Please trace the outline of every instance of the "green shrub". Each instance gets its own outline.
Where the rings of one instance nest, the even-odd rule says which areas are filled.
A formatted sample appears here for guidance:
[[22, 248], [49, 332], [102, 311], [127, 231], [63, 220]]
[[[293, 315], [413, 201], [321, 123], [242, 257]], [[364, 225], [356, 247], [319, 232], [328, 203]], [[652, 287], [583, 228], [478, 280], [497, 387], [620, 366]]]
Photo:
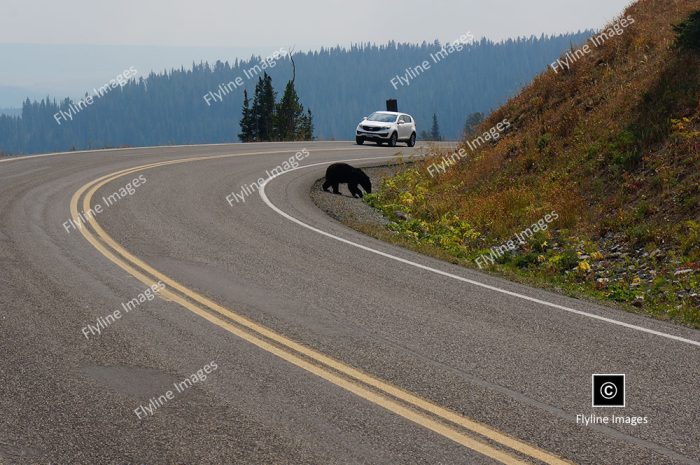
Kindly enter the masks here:
[[613, 164], [626, 170], [630, 171], [636, 168], [642, 160], [642, 153], [637, 144], [635, 135], [629, 131], [623, 131], [610, 141], [608, 148]]
[[634, 212], [633, 216], [636, 221], [642, 221], [646, 218], [653, 213], [653, 209], [649, 202], [643, 200], [639, 202], [639, 203]]
[[650, 227], [643, 224], [635, 224], [627, 230], [627, 235], [629, 240], [636, 246], [643, 246], [649, 243], [655, 242], [655, 233]]
[[539, 151], [542, 152], [547, 148], [551, 140], [552, 136], [550, 133], [545, 133], [541, 135], [540, 135], [537, 140], [536, 145]]
[[575, 250], [571, 249], [566, 249], [562, 255], [558, 256], [557, 262], [557, 266], [560, 271], [567, 271], [572, 269], [578, 265], [579, 261], [578, 256]]
[[548, 240], [550, 235], [549, 232], [539, 231], [534, 233], [532, 237], [528, 239], [528, 243], [534, 252], [543, 253], [547, 250], [548, 244]]
[[694, 221], [690, 220], [685, 222], [681, 236], [681, 252], [692, 261], [700, 261], [700, 224]]
[[635, 293], [631, 291], [625, 286], [619, 284], [615, 284], [609, 287], [610, 291], [607, 296], [609, 299], [620, 302], [628, 302], [632, 301], [635, 297]]
[[537, 258], [539, 256], [535, 253], [527, 253], [529, 254], [519, 255], [513, 260], [513, 264], [517, 267], [522, 269], [527, 268], [531, 265], [538, 263]]

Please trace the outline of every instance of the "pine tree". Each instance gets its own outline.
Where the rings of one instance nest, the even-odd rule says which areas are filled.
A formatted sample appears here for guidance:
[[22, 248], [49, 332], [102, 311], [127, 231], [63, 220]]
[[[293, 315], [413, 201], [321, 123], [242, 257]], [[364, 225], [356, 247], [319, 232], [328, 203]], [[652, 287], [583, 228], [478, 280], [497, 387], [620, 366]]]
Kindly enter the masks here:
[[259, 103], [259, 112], [257, 116], [258, 120], [258, 141], [268, 141], [273, 140], [274, 135], [273, 130], [275, 107], [275, 93], [272, 84], [271, 77], [265, 72], [261, 82], [261, 89]]
[[252, 107], [251, 112], [251, 120], [253, 126], [252, 135], [252, 141], [261, 141], [261, 135], [262, 105], [263, 80], [260, 76], [255, 87]]
[[296, 67], [292, 51], [289, 56], [292, 67], [292, 79], [288, 81], [281, 102], [276, 106], [275, 127], [275, 133], [278, 140], [313, 140], [313, 127], [312, 118], [310, 110], [304, 115], [304, 107], [299, 101], [295, 86], [296, 72]]
[[251, 111], [253, 126], [254, 141], [269, 141], [274, 139], [273, 127], [275, 108], [275, 93], [272, 85], [271, 78], [266, 72], [259, 78], [255, 88], [253, 103]]
[[307, 113], [300, 116], [296, 140], [311, 141], [315, 139], [313, 135], [314, 131], [313, 119], [312, 115], [311, 110], [307, 110]]
[[433, 115], [433, 116], [430, 136], [432, 141], [441, 141], [442, 139], [436, 114]]
[[281, 140], [296, 140], [300, 139], [300, 128], [301, 118], [304, 116], [303, 111], [303, 107], [299, 102], [298, 96], [295, 89], [294, 79], [287, 82], [281, 102], [277, 105], [277, 109], [275, 119], [275, 131], [276, 139]]
[[241, 142], [249, 142], [254, 141], [256, 137], [255, 130], [255, 124], [253, 116], [253, 112], [250, 106], [249, 98], [246, 90], [244, 88], [244, 96], [242, 112], [242, 117], [240, 123], [241, 132], [237, 135]]

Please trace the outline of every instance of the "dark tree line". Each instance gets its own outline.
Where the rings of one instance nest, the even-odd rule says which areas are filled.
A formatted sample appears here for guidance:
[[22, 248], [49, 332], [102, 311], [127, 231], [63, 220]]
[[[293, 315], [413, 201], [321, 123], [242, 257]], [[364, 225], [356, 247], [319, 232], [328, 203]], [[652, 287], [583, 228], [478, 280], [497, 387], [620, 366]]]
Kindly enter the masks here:
[[[413, 114], [419, 130], [430, 130], [432, 114], [439, 113], [441, 137], [452, 140], [462, 136], [467, 115], [477, 112], [487, 113], [507, 100], [572, 45], [587, 40], [589, 33], [515, 39], [497, 43], [481, 40], [467, 46], [463, 51], [452, 54], [406, 86], [395, 88], [389, 83], [392, 78], [419, 64], [441, 48], [440, 43], [402, 44], [391, 42], [383, 45], [361, 44], [348, 48], [334, 47], [293, 55], [297, 70], [292, 90], [286, 86], [279, 102], [269, 98], [269, 87], [264, 100], [258, 102], [261, 113], [252, 120], [241, 121], [245, 94], [249, 97], [248, 108], [251, 113], [255, 106], [255, 87], [260, 84], [262, 73], [244, 81], [244, 85], [208, 106], [202, 98], [205, 94], [234, 79], [261, 61], [259, 57], [230, 62], [202, 63], [134, 79], [123, 87], [112, 90], [76, 115], [73, 120], [57, 124], [53, 115], [60, 110], [66, 111], [72, 102], [68, 99], [58, 100], [48, 97], [39, 101], [24, 101], [21, 116], [0, 116], [0, 151], [7, 153], [29, 153], [107, 147], [235, 142], [240, 132], [248, 140], [315, 137], [321, 139], [352, 139], [357, 122], [373, 111], [384, 109], [385, 99], [398, 98], [399, 110]], [[294, 73], [291, 60], [286, 56], [266, 71], [270, 81], [287, 82]], [[300, 101], [314, 112], [313, 124], [299, 115]]]

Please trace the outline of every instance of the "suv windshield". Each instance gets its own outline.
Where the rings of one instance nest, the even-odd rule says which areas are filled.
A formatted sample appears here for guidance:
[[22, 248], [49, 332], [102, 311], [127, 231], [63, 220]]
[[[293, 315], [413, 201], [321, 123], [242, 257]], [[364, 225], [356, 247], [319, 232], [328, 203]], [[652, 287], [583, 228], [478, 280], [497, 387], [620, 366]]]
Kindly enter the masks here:
[[375, 112], [370, 115], [367, 119], [369, 121], [379, 122], [392, 123], [396, 121], [397, 115], [388, 114]]

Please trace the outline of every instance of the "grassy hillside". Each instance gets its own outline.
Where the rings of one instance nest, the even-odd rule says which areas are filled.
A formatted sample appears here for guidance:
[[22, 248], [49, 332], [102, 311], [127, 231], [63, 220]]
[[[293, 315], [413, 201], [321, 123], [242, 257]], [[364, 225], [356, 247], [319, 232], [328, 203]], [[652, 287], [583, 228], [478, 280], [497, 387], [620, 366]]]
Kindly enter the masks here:
[[[377, 193], [367, 200], [391, 218], [391, 240], [471, 266], [478, 266], [529, 282], [561, 288], [569, 293], [613, 301], [632, 309], [700, 328], [700, 38], [700, 15], [691, 16], [700, 9], [700, 0], [640, 0], [603, 30], [607, 35], [589, 42], [588, 54], [572, 48], [555, 71], [549, 67], [517, 96], [488, 117], [472, 137], [465, 139], [462, 154], [438, 153], [403, 170], [398, 176], [385, 180]], [[473, 150], [472, 139], [506, 120], [509, 124], [501, 136]], [[435, 164], [443, 163], [444, 171], [436, 171]], [[484, 255], [496, 260], [493, 265]]]

